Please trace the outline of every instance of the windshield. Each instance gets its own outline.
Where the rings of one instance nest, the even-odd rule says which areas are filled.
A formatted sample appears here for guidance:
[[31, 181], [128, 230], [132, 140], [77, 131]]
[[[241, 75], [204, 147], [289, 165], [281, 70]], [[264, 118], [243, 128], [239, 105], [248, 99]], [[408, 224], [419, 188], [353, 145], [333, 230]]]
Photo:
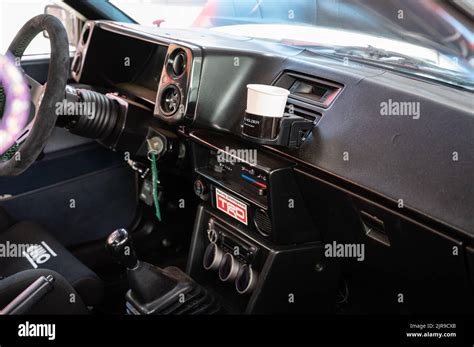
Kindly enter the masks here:
[[340, 59], [372, 64], [474, 90], [474, 66], [473, 1], [457, 0], [310, 0], [129, 0], [111, 0], [109, 1], [140, 24], [174, 28], [203, 28], [230, 34], [280, 42], [284, 44], [297, 46]]

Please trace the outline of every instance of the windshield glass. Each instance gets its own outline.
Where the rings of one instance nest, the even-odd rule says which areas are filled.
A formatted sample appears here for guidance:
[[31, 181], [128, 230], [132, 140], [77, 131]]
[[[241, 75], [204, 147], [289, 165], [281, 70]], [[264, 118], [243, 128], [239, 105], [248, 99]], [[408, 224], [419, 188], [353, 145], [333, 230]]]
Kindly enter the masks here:
[[474, 65], [473, 2], [457, 0], [383, 0], [192, 0], [111, 0], [109, 1], [140, 24], [174, 28], [204, 28], [236, 35], [275, 41], [304, 48], [336, 58], [372, 64], [474, 90]]

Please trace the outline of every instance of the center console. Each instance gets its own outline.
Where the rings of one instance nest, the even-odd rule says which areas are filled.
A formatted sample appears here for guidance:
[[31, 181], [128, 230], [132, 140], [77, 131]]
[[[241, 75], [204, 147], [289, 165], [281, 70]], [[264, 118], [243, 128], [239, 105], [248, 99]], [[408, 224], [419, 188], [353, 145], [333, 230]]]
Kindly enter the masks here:
[[335, 263], [324, 257], [324, 249], [319, 233], [306, 210], [299, 187], [294, 177], [295, 163], [246, 145], [237, 139], [204, 131], [196, 131], [191, 134], [195, 175], [195, 192], [202, 200], [197, 212], [187, 270], [188, 274], [206, 288], [220, 294], [223, 308], [232, 313], [326, 312], [332, 310], [337, 285], [338, 269]]

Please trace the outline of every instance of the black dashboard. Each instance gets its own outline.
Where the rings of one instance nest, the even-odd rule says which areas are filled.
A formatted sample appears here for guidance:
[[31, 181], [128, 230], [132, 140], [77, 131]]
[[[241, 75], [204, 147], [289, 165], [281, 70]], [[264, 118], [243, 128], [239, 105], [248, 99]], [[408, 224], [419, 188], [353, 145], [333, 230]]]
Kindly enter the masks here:
[[[396, 207], [402, 198], [405, 210], [411, 210], [455, 229], [462, 235], [472, 237], [474, 230], [474, 189], [471, 183], [474, 171], [472, 166], [474, 126], [472, 122], [473, 98], [470, 92], [412, 78], [370, 66], [329, 59], [299, 48], [205, 31], [172, 30], [106, 22], [90, 22], [73, 64], [73, 76], [77, 81], [113, 88], [118, 86], [129, 90], [137, 97], [143, 99], [154, 108], [154, 116], [165, 123], [220, 131], [240, 136], [242, 117], [245, 109], [246, 83], [265, 83], [290, 87], [288, 80], [292, 75], [305, 81], [317, 79], [316, 86], [326, 88], [336, 85], [341, 93], [328, 106], [311, 99], [290, 95], [290, 101], [303, 116], [316, 118], [322, 116], [310, 139], [303, 147], [297, 150], [272, 149], [303, 164], [387, 199]], [[386, 117], [380, 115], [380, 103], [391, 99], [421, 103], [421, 116], [416, 120], [408, 116]], [[160, 105], [160, 99], [169, 85], [175, 86], [181, 91], [176, 114], [170, 115]], [[172, 76], [173, 53], [184, 53], [183, 64], [186, 71], [178, 78]], [[460, 160], [452, 162], [457, 152]], [[344, 153], [350, 159], [344, 160]]]
[[[313, 242], [358, 241], [366, 244], [370, 267], [382, 272], [389, 271], [409, 277], [416, 283], [425, 278], [424, 286], [413, 286], [414, 296], [426, 295], [417, 303], [429, 308], [439, 292], [457, 289], [445, 310], [469, 297], [469, 269], [474, 263], [474, 166], [474, 145], [473, 98], [471, 92], [367, 65], [323, 56], [301, 48], [277, 43], [221, 34], [207, 30], [174, 30], [102, 21], [87, 23], [72, 65], [72, 74], [77, 83], [92, 85], [140, 104], [148, 112], [139, 120], [127, 121], [125, 125], [145, 128], [144, 137], [153, 129], [162, 128], [175, 140], [181, 138], [190, 142], [197, 193], [204, 203], [198, 211], [191, 259], [201, 259], [207, 255], [205, 231], [220, 225], [222, 248], [237, 243], [260, 251], [238, 261], [254, 264], [259, 273], [292, 255], [280, 249], [289, 245], [309, 244], [308, 248], [297, 249], [302, 258], [314, 260], [309, 254], [322, 254]], [[314, 123], [314, 129], [299, 149], [254, 144], [242, 138], [242, 121], [246, 106], [246, 85], [250, 83], [272, 84], [291, 90], [287, 106], [296, 116]], [[260, 161], [256, 167], [245, 165], [225, 169], [215, 165], [215, 151], [228, 152], [229, 147], [260, 151]], [[236, 311], [258, 312], [272, 296], [258, 294], [271, 292], [272, 274], [269, 270], [266, 280], [249, 300], [238, 299]], [[415, 115], [386, 115], [381, 110], [384, 105], [394, 102], [419, 104], [420, 112]], [[245, 219], [239, 219], [220, 208], [219, 199], [241, 205]], [[218, 286], [201, 265], [192, 260], [188, 265], [188, 272]], [[286, 213], [282, 203], [290, 200], [302, 208]], [[334, 279], [314, 278], [314, 286]], [[452, 257], [453, 248], [459, 249], [459, 257]], [[223, 211], [234, 218], [226, 221]], [[427, 285], [433, 291], [426, 297]], [[425, 245], [420, 257], [419, 245]], [[444, 268], [439, 274], [432, 268]]]

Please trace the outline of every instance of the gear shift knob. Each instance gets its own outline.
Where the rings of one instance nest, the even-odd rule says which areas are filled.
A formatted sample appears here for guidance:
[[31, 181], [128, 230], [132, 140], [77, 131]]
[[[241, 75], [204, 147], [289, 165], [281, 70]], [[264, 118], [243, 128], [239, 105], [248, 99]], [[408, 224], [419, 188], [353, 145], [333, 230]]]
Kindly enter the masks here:
[[139, 262], [138, 261], [135, 251], [133, 247], [132, 240], [128, 233], [126, 229], [121, 228], [116, 230], [109, 235], [106, 241], [106, 246], [118, 260], [121, 263], [129, 269], [133, 269], [137, 267]]

